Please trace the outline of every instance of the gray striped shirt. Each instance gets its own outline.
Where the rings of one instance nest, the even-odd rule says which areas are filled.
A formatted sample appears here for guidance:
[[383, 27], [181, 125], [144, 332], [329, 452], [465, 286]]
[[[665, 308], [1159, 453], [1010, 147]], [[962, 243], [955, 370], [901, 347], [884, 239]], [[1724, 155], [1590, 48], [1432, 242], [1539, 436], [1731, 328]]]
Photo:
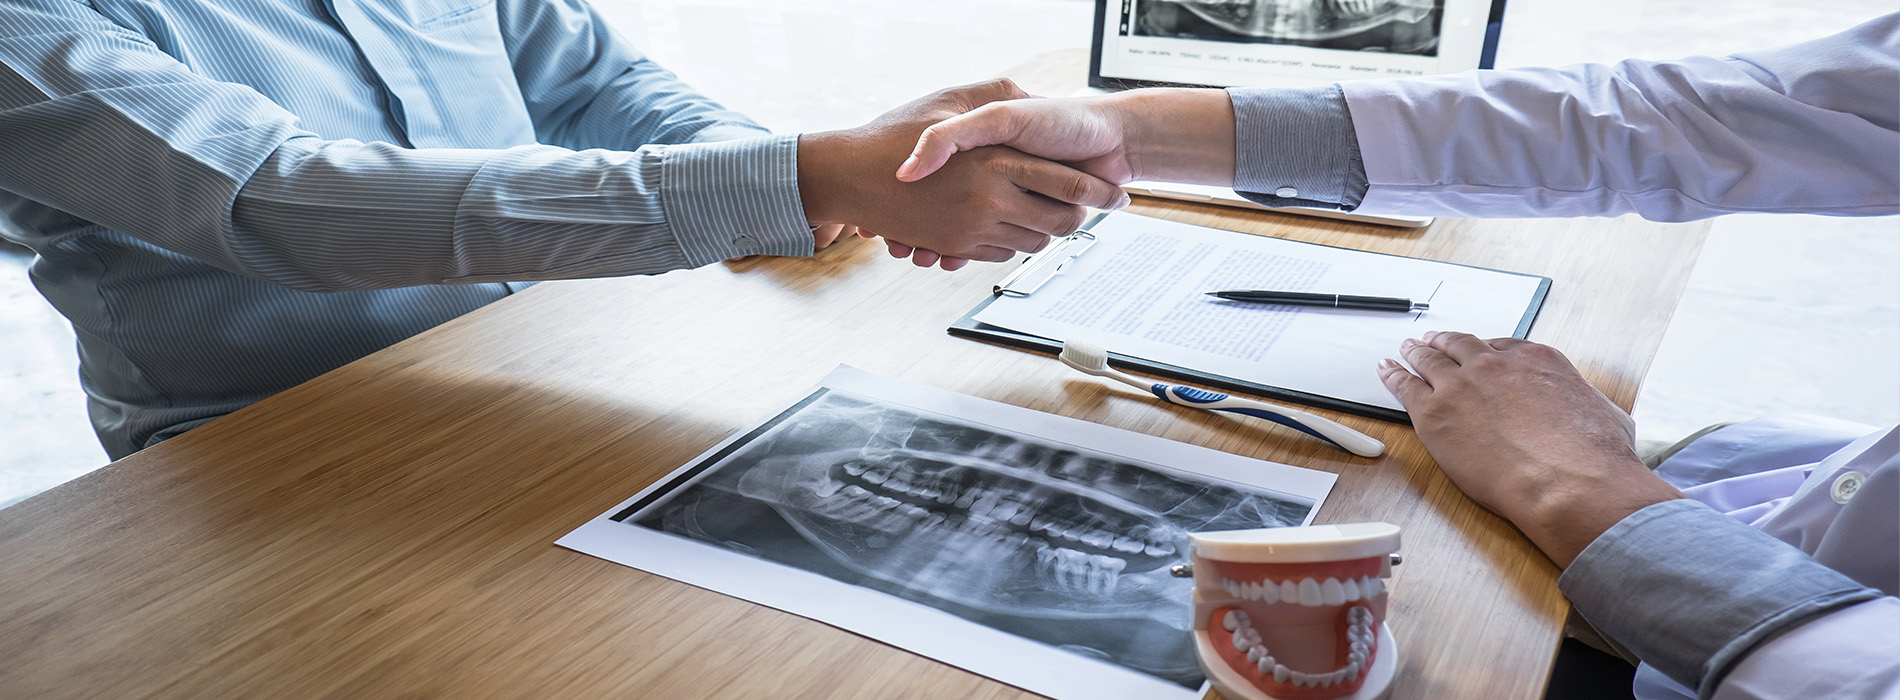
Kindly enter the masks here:
[[532, 280], [657, 273], [747, 254], [809, 255], [813, 244], [796, 191], [796, 136], [776, 136], [694, 92], [625, 43], [581, 0], [14, 0], [0, 5], [0, 205], [9, 238], [36, 250], [32, 281], [75, 326], [94, 426], [114, 459], [210, 420], [523, 288]]

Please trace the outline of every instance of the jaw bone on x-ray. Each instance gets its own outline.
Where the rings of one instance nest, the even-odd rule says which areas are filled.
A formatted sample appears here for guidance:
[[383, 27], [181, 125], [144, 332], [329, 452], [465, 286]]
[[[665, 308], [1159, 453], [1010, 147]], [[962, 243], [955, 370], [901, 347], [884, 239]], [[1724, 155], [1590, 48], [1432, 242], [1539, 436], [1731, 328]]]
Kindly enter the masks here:
[[1202, 681], [1194, 656], [1190, 616], [1191, 585], [1168, 574], [1170, 565], [1185, 562], [1186, 535], [1192, 531], [1299, 525], [1314, 505], [1307, 499], [1144, 466], [1069, 446], [864, 400], [831, 390], [787, 412], [776, 425], [717, 457], [712, 473], [643, 514], [636, 524], [713, 544], [926, 604], [990, 627], [1191, 687]]

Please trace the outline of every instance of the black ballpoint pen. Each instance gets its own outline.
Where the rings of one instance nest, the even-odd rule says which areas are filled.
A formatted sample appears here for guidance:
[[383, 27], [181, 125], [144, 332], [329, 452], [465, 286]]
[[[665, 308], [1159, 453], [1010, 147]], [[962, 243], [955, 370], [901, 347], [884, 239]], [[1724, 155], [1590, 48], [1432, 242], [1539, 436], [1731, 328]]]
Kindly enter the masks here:
[[1398, 312], [1424, 311], [1429, 309], [1429, 304], [1400, 298], [1260, 290], [1226, 290], [1205, 293], [1225, 300], [1258, 303], [1310, 306]]

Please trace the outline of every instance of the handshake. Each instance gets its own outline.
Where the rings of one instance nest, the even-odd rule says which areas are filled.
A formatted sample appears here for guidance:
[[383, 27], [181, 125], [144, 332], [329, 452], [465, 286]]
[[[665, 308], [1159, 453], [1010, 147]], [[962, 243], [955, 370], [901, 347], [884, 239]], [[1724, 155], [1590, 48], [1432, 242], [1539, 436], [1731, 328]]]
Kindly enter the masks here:
[[1034, 252], [1083, 224], [1087, 207], [1118, 210], [1130, 201], [1118, 185], [1135, 179], [1156, 178], [1211, 184], [1232, 184], [1234, 156], [1232, 109], [1224, 90], [1137, 91], [1110, 96], [1066, 99], [1034, 99], [1006, 78], [942, 91], [901, 106], [856, 129], [802, 135], [799, 144], [799, 193], [819, 247], [841, 235], [882, 236], [895, 257], [910, 257], [917, 265], [956, 270], [971, 260], [1005, 261], [1019, 251]]

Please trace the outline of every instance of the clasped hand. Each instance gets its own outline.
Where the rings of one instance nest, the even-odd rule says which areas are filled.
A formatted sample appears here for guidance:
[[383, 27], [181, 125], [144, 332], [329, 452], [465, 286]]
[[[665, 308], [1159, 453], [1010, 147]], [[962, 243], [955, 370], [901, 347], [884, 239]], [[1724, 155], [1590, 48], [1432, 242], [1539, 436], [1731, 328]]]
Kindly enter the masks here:
[[1025, 154], [1001, 145], [973, 149], [947, 161], [928, 181], [906, 182], [891, 177], [927, 127], [992, 102], [1029, 97], [1009, 80], [998, 80], [945, 90], [898, 107], [864, 126], [842, 131], [807, 134], [799, 140], [799, 191], [809, 223], [831, 233], [835, 225], [855, 225], [865, 235], [881, 235], [891, 242], [893, 252], [931, 251], [932, 255], [915, 257], [921, 266], [936, 263], [940, 253], [945, 269], [956, 269], [966, 260], [999, 261], [1044, 248], [1052, 236], [1068, 235], [1083, 223], [1087, 206], [1110, 208], [1126, 204], [1127, 197], [1117, 186], [1069, 166]]

